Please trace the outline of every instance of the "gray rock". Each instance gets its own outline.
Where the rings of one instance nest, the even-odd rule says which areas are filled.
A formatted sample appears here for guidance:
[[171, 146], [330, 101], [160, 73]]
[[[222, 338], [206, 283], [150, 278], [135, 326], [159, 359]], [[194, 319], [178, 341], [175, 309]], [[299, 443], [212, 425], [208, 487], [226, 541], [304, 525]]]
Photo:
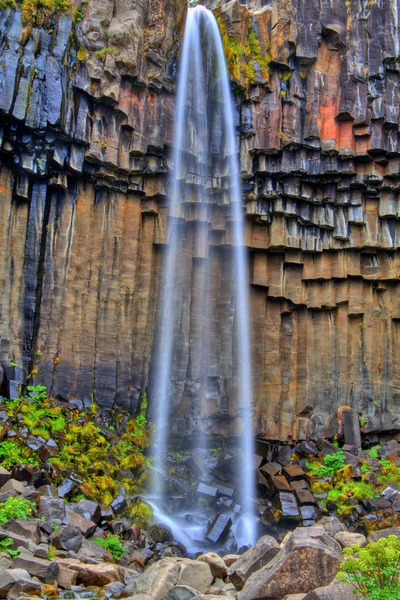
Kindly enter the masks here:
[[338, 532], [347, 531], [347, 530], [344, 524], [340, 522], [338, 518], [334, 516], [330, 516], [328, 517], [322, 517], [317, 523], [318, 526], [322, 526], [325, 530], [330, 536], [334, 537]]
[[388, 528], [377, 531], [370, 534], [367, 539], [368, 543], [377, 541], [382, 538], [386, 538], [390, 536], [390, 535], [394, 535], [395, 536], [400, 540], [400, 527], [394, 527], [392, 528]]
[[53, 584], [57, 578], [59, 571], [59, 566], [56, 562], [39, 558], [23, 553], [17, 557], [12, 564], [12, 569], [24, 569], [32, 576], [37, 578], [44, 583]]
[[39, 514], [44, 517], [44, 519], [50, 523], [56, 523], [58, 519], [61, 523], [65, 517], [65, 502], [61, 499], [57, 499], [50, 497], [46, 496], [42, 496], [39, 500]]
[[367, 538], [362, 534], [355, 533], [351, 533], [346, 531], [335, 533], [334, 537], [340, 544], [343, 548], [347, 547], [351, 547], [351, 546], [356, 544], [364, 548], [367, 544]]
[[70, 551], [78, 552], [81, 548], [83, 536], [81, 531], [76, 527], [71, 526], [67, 525], [63, 525], [56, 530], [50, 537], [50, 543], [56, 547], [54, 548]]
[[356, 597], [354, 593], [355, 588], [352, 584], [334, 582], [328, 586], [318, 588], [312, 591], [305, 596], [303, 600], [354, 600]]
[[199, 591], [187, 585], [177, 585], [170, 590], [163, 596], [162, 600], [192, 600], [190, 599], [198, 595]]
[[31, 581], [31, 577], [27, 571], [21, 568], [14, 568], [10, 569], [0, 568], [0, 598], [6, 598], [7, 594], [18, 581]]

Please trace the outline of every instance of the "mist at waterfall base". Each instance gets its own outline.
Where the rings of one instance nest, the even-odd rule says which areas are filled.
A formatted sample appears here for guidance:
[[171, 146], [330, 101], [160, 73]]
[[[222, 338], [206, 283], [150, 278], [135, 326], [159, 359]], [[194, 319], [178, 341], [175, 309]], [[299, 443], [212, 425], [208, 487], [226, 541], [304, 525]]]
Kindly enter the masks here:
[[[157, 319], [157, 332], [151, 372], [150, 393], [154, 431], [152, 450], [153, 462], [148, 500], [153, 509], [153, 521], [165, 525], [171, 529], [175, 539], [183, 543], [189, 551], [213, 547], [206, 531], [216, 513], [224, 513], [224, 519], [232, 518], [232, 528], [222, 546], [231, 549], [253, 545], [256, 540], [256, 526], [254, 488], [251, 363], [249, 326], [248, 269], [244, 237], [241, 193], [233, 105], [223, 47], [217, 23], [212, 12], [199, 5], [188, 9], [180, 62], [175, 114], [175, 127], [168, 222], [169, 230], [168, 246], [164, 250]], [[220, 417], [235, 421], [237, 448], [229, 450], [226, 456], [235, 462], [233, 477], [235, 492], [226, 504], [213, 509], [201, 493], [201, 485], [212, 484], [212, 468], [199, 476], [200, 488], [171, 492], [171, 469], [174, 463], [171, 447], [174, 443], [174, 434], [195, 431], [198, 459], [207, 465], [213, 445], [213, 415], [211, 410], [217, 400], [220, 404]], [[221, 294], [212, 275], [210, 263], [216, 251], [209, 240], [215, 205], [223, 207], [230, 239], [222, 250], [231, 274], [228, 301], [217, 311], [215, 298]], [[225, 329], [233, 330], [234, 348], [228, 393], [222, 394], [217, 376], [215, 338], [220, 338], [221, 348], [227, 342]], [[189, 322], [190, 339], [186, 339], [182, 333], [182, 322]], [[222, 322], [231, 326], [217, 331], [216, 311]], [[181, 402], [189, 408], [177, 419], [176, 411]], [[191, 288], [185, 283], [190, 271]]]

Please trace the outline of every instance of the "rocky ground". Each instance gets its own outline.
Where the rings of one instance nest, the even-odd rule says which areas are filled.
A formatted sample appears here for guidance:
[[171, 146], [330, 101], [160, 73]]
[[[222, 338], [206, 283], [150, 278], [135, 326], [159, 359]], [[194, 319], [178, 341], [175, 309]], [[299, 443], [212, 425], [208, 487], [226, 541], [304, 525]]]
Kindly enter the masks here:
[[136, 418], [119, 411], [102, 412], [95, 404], [49, 399], [43, 386], [14, 390], [14, 399], [0, 401], [0, 598], [14, 599], [31, 596], [47, 598], [95, 597], [132, 598], [139, 600], [179, 600], [224, 598], [251, 599], [330, 600], [354, 598], [352, 586], [335, 580], [343, 557], [341, 548], [395, 534], [400, 539], [400, 446], [395, 438], [362, 449], [358, 416], [349, 409], [339, 413], [341, 437], [337, 440], [319, 439], [284, 445], [257, 441], [254, 464], [257, 480], [257, 511], [260, 521], [259, 540], [252, 549], [239, 548], [234, 538], [234, 511], [240, 511], [233, 482], [237, 458], [233, 448], [223, 442], [213, 448], [176, 449], [168, 454], [169, 477], [174, 494], [169, 507], [189, 513], [195, 509], [203, 515], [204, 526], [197, 552], [173, 540], [169, 530], [152, 522], [150, 508], [138, 495], [146, 486], [147, 444], [146, 398]]

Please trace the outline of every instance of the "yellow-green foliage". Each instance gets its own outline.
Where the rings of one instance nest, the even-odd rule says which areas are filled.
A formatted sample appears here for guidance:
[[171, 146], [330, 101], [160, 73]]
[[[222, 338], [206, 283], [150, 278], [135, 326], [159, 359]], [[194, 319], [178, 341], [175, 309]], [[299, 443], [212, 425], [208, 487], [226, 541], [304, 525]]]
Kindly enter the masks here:
[[351, 583], [355, 588], [354, 592], [370, 600], [400, 600], [400, 542], [396, 536], [392, 535], [387, 538], [383, 538], [375, 542], [369, 543], [365, 548], [355, 545], [350, 548], [344, 548], [345, 561], [342, 563], [337, 577], [341, 580]]
[[77, 9], [70, 0], [0, 0], [0, 11], [9, 8], [21, 7], [21, 19], [23, 25], [31, 25], [40, 26], [49, 22], [56, 13], [63, 12], [70, 12], [75, 22], [76, 22], [82, 19], [84, 15], [79, 11]]
[[105, 47], [100, 50], [94, 52], [94, 54], [98, 57], [102, 59], [105, 59], [108, 54], [113, 54], [111, 55], [117, 56], [119, 53], [117, 49], [115, 48], [107, 47]]
[[261, 75], [267, 82], [269, 78], [269, 67], [271, 59], [268, 53], [262, 53], [259, 41], [256, 32], [250, 27], [248, 36], [246, 40], [240, 43], [234, 38], [230, 36], [224, 19], [221, 10], [217, 9], [215, 13], [216, 18], [220, 31], [230, 78], [245, 88], [256, 82], [256, 73], [255, 62], [258, 64]]
[[[143, 397], [138, 416], [128, 419], [122, 435], [116, 433], [116, 426], [127, 416], [122, 413], [114, 413], [115, 424], [105, 424], [97, 413], [98, 407], [93, 404], [87, 412], [69, 408], [53, 399], [40, 397], [36, 398], [23, 398], [3, 403], [11, 424], [27, 428], [30, 434], [42, 437], [46, 440], [53, 439], [57, 443], [58, 451], [50, 460], [60, 481], [71, 472], [76, 473], [83, 482], [77, 493], [109, 505], [118, 494], [121, 482], [129, 493], [137, 493], [143, 480], [143, 467], [146, 461], [143, 451], [148, 444], [146, 422], [147, 398]], [[20, 463], [39, 464], [37, 454], [25, 446], [24, 438], [18, 437], [0, 442], [0, 464], [8, 467]], [[133, 476], [121, 475], [121, 470], [129, 470]]]

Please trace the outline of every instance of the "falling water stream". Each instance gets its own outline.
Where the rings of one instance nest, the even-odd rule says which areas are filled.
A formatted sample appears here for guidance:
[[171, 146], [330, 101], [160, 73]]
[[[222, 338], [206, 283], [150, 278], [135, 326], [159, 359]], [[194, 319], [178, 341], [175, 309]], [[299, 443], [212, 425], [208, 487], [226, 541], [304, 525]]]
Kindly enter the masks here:
[[[229, 198], [233, 253], [234, 311], [236, 352], [237, 403], [241, 426], [239, 434], [243, 464], [238, 464], [236, 474], [237, 500], [241, 507], [240, 520], [236, 525], [237, 536], [242, 544], [253, 545], [256, 537], [256, 520], [254, 514], [254, 491], [251, 360], [249, 324], [248, 272], [241, 198], [241, 190], [234, 118], [234, 110], [222, 41], [217, 23], [212, 12], [199, 5], [188, 9], [180, 63], [175, 115], [175, 128], [169, 216], [169, 242], [164, 261], [159, 303], [158, 337], [153, 368], [153, 386], [151, 397], [154, 413], [155, 430], [153, 442], [154, 467], [152, 471], [150, 497], [157, 521], [164, 521], [181, 541], [186, 543], [170, 515], [163, 515], [162, 508], [164, 498], [167, 448], [171, 431], [171, 420], [174, 410], [174, 391], [171, 380], [179, 326], [174, 314], [185, 291], [178, 273], [182, 263], [184, 238], [182, 227], [186, 217], [185, 179], [186, 173], [204, 173], [205, 166], [210, 165], [216, 152], [213, 134], [213, 111], [220, 110], [223, 142], [219, 158], [224, 160]], [[197, 264], [199, 294], [192, 302], [192, 312], [198, 313], [196, 348], [192, 344], [198, 364], [203, 364], [207, 359], [208, 348], [211, 342], [202, 316], [208, 300], [206, 296], [210, 277], [207, 257], [201, 257]], [[194, 231], [199, 247], [208, 235], [207, 220], [212, 207], [205, 189], [194, 199], [202, 216]], [[208, 101], [211, 84], [216, 104]]]

